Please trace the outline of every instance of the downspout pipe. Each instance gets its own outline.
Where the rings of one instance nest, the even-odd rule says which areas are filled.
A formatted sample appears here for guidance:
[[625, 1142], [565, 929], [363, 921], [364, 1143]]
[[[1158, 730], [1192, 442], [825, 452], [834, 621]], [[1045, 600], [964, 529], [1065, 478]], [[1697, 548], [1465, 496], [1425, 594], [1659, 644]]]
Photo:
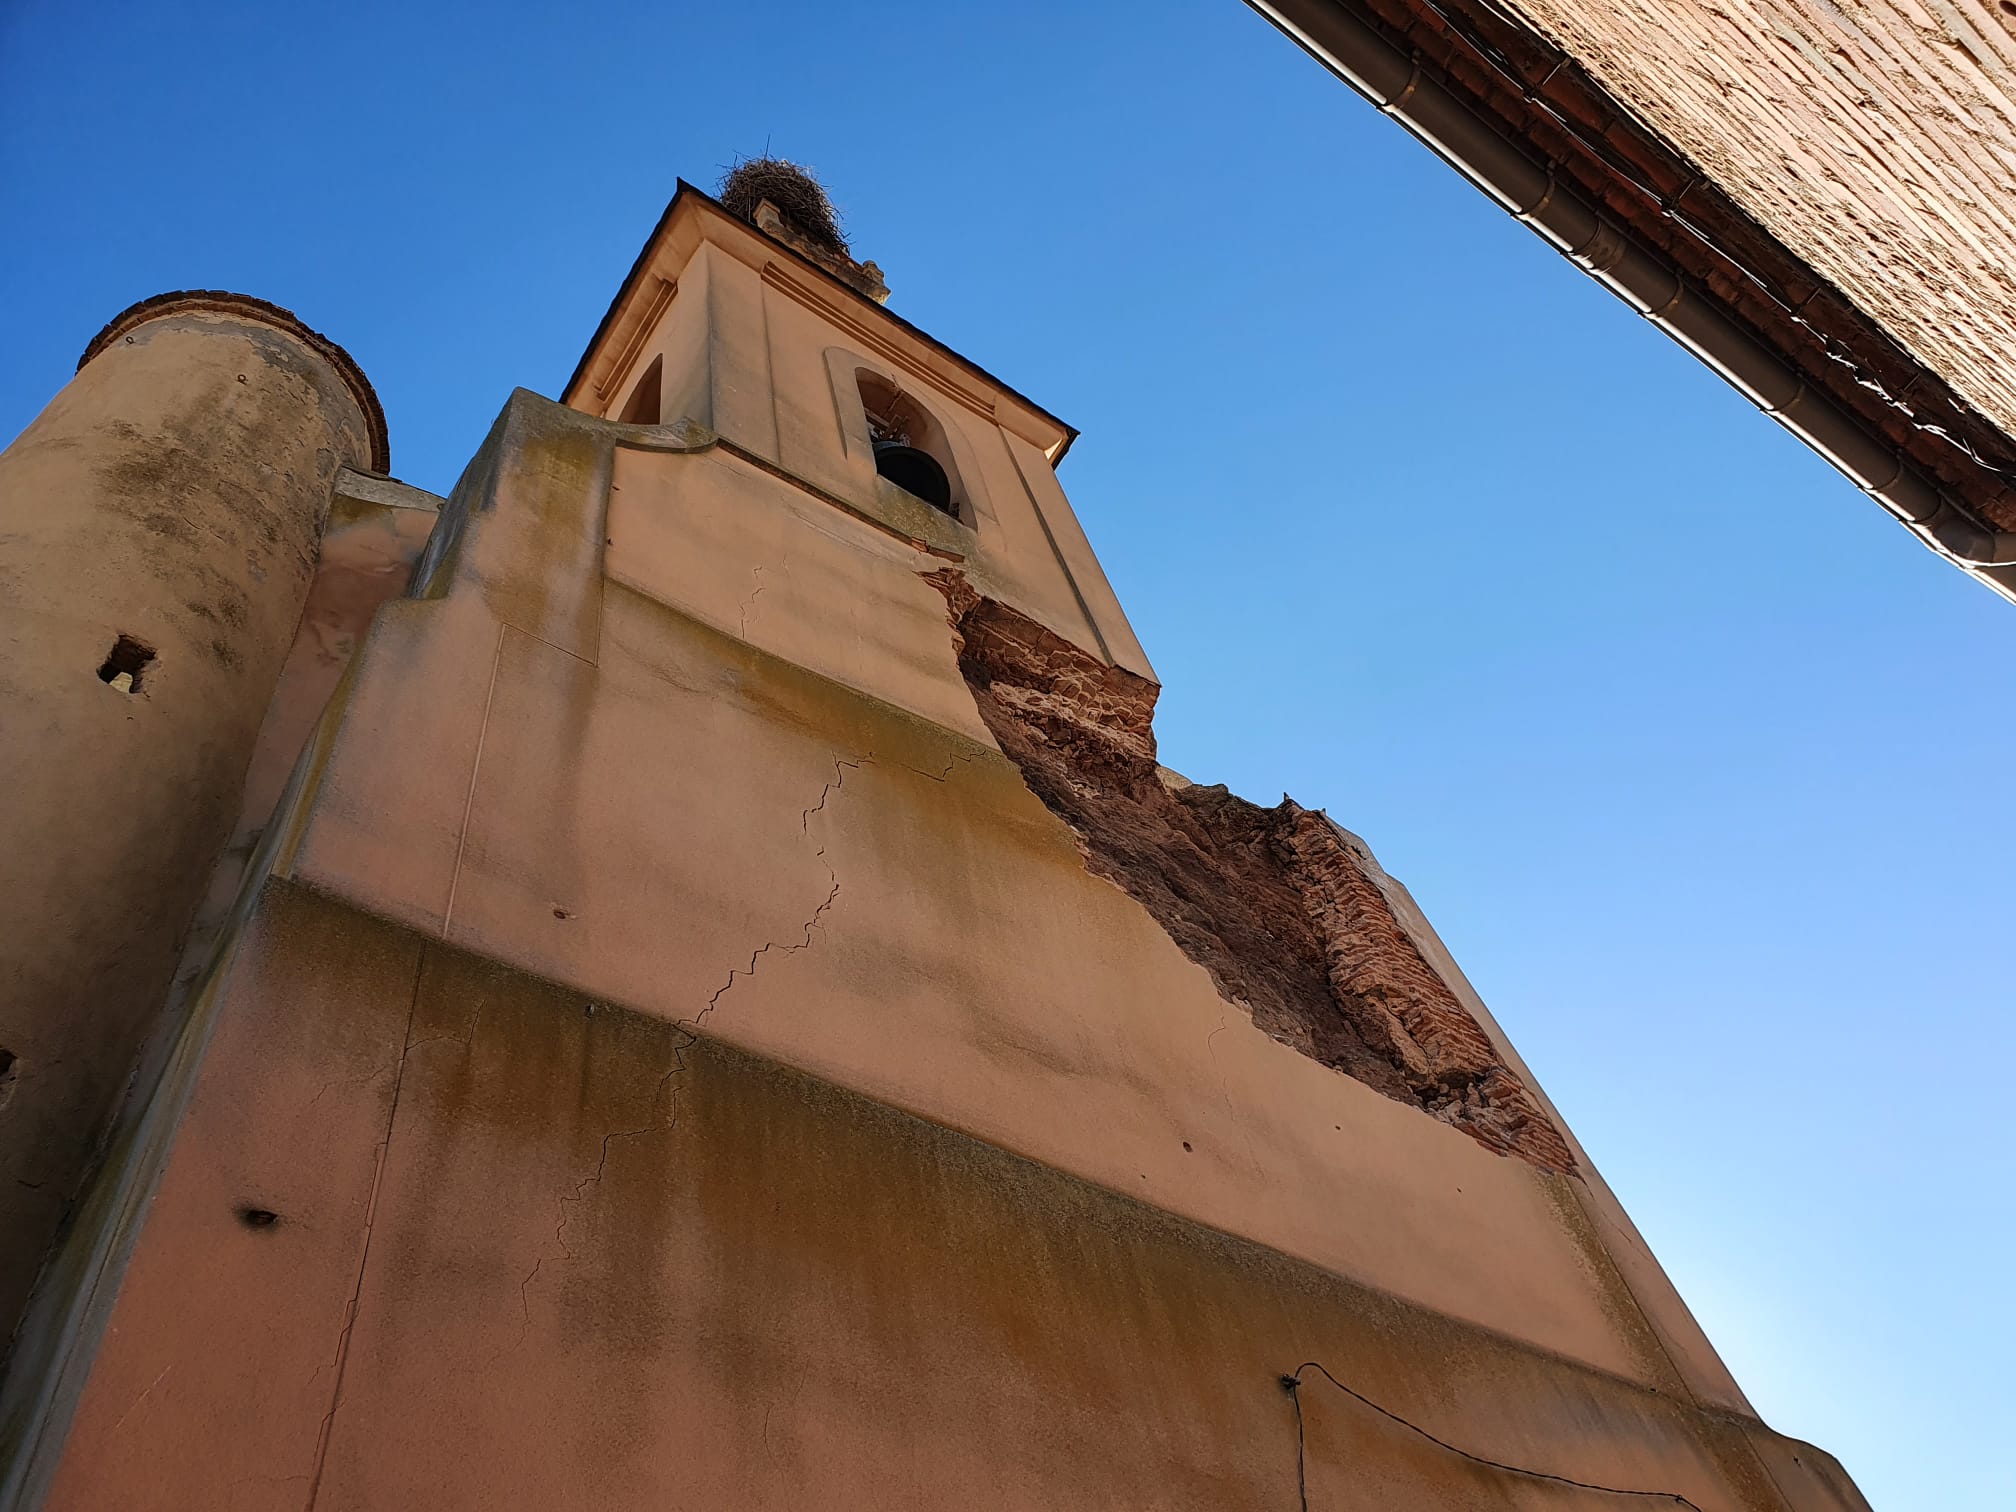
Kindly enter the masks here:
[[1247, 0], [1248, 4], [1333, 73], [1568, 258], [1708, 365], [1754, 404], [1816, 451], [1936, 552], [2016, 601], [2016, 534], [1987, 530], [1942, 489], [1722, 313], [1713, 301], [1688, 287], [1676, 272], [1420, 69], [1419, 64], [1333, 0]]

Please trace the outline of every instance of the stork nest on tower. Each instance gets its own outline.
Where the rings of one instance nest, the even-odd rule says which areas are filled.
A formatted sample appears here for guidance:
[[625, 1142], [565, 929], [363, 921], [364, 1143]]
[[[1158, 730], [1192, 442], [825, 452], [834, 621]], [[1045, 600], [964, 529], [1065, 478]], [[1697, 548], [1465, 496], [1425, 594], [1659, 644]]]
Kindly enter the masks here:
[[823, 188], [807, 168], [789, 161], [765, 156], [737, 161], [722, 178], [718, 191], [721, 204], [729, 211], [754, 225], [757, 208], [767, 199], [791, 227], [810, 244], [844, 258], [850, 256], [849, 246], [839, 226], [837, 213]]

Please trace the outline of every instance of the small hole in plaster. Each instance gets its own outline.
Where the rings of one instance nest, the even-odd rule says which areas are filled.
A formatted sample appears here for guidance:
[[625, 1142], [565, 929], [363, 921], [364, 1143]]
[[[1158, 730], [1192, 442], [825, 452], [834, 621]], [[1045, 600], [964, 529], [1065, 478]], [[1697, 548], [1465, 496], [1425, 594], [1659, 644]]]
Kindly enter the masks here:
[[261, 1229], [272, 1227], [278, 1222], [278, 1216], [275, 1212], [261, 1208], [247, 1206], [237, 1209], [237, 1215], [242, 1224], [250, 1228]]
[[559, 906], [552, 907], [552, 914], [556, 919], [565, 920], [575, 917], [569, 910]]
[[1182, 1141], [1183, 1149], [1187, 1152], [1191, 1152], [1193, 1148], [1191, 1142], [1187, 1141]]
[[140, 692], [144, 670], [154, 661], [156, 653], [150, 646], [130, 636], [122, 634], [117, 639], [97, 673], [99, 680], [124, 693], [133, 694]]
[[9, 1102], [18, 1083], [19, 1060], [15, 1053], [4, 1047], [0, 1047], [0, 1109], [4, 1109]]

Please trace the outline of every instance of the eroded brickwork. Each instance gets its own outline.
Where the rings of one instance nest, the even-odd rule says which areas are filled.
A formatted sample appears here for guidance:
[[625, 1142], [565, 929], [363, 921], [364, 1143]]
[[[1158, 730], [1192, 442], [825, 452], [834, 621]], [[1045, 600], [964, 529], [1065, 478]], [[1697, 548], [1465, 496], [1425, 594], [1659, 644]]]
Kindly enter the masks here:
[[1037, 796], [1073, 829], [1089, 868], [1141, 902], [1183, 950], [1269, 1035], [1395, 1099], [1417, 1106], [1492, 1149], [1556, 1171], [1574, 1168], [1572, 1152], [1520, 1078], [1501, 1062], [1490, 1040], [1420, 953], [1329, 819], [1290, 800], [1266, 809], [1217, 787], [1186, 784], [1158, 767], [1152, 724], [1157, 685], [1097, 659], [1014, 610], [978, 594], [957, 570], [928, 575], [947, 599], [961, 667], [984, 721]]

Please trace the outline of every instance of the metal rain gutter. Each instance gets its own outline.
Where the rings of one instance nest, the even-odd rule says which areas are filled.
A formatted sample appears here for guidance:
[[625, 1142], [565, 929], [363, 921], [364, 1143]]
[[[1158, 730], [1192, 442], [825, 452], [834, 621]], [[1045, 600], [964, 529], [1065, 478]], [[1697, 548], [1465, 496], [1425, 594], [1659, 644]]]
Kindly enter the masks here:
[[1754, 404], [1826, 459], [1936, 552], [2016, 602], [2016, 534], [1986, 530], [1949, 495], [1723, 314], [1712, 300], [1689, 288], [1677, 272], [1534, 161], [1388, 41], [1333, 0], [1247, 0], [1248, 4], [1337, 76], [1585, 271], [1714, 370]]

